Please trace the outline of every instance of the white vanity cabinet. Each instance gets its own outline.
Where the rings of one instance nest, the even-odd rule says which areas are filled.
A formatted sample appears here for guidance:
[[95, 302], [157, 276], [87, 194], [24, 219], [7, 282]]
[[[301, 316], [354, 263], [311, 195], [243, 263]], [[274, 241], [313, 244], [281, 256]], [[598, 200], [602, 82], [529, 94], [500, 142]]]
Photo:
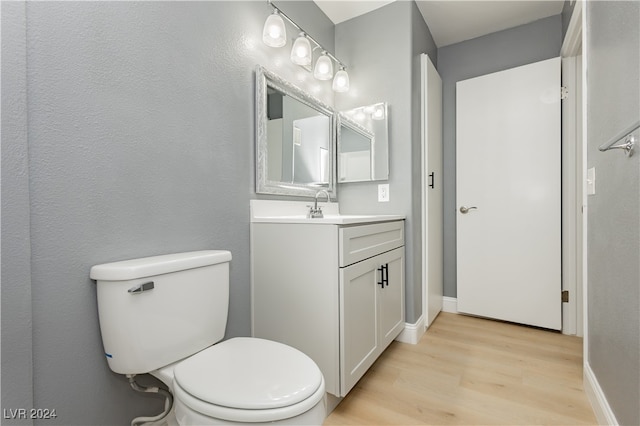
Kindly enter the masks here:
[[324, 223], [252, 223], [252, 327], [254, 336], [282, 342], [297, 348], [311, 357], [319, 366], [324, 376], [327, 392], [337, 396], [345, 396], [389, 344], [404, 329], [404, 220], [342, 226]]

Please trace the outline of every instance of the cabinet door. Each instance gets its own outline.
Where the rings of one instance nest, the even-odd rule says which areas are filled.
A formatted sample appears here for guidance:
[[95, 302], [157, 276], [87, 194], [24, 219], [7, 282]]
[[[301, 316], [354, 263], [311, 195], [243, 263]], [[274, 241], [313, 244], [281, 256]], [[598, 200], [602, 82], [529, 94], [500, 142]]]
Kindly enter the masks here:
[[376, 257], [378, 264], [386, 267], [386, 278], [384, 287], [377, 286], [378, 296], [378, 311], [380, 350], [381, 352], [394, 340], [404, 327], [404, 246]]
[[377, 282], [379, 275], [378, 268], [380, 264], [374, 258], [365, 260], [345, 268], [340, 268], [340, 294], [341, 336], [340, 341], [341, 379], [341, 393], [343, 397], [349, 391], [373, 363], [380, 352], [379, 347], [377, 327]]

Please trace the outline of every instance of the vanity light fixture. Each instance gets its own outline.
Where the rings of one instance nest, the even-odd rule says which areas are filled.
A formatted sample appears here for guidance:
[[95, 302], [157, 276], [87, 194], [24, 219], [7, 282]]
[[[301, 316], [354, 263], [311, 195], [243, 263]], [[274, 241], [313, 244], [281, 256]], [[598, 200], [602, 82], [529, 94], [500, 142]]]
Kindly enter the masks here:
[[290, 57], [292, 62], [298, 65], [307, 66], [311, 64], [312, 60], [312, 51], [310, 43], [304, 32], [302, 32], [296, 40], [294, 41]]
[[349, 77], [346, 71], [346, 66], [333, 55], [330, 53], [312, 37], [278, 8], [273, 4], [271, 0], [267, 0], [268, 4], [273, 8], [273, 13], [268, 16], [263, 29], [263, 42], [270, 47], [283, 47], [286, 43], [286, 33], [283, 18], [300, 31], [300, 35], [294, 40], [290, 56], [292, 62], [307, 68], [312, 62], [313, 51], [310, 42], [313, 42], [322, 52], [313, 69], [314, 77], [319, 80], [330, 80], [333, 76], [333, 61], [341, 68], [336, 74], [332, 86], [333, 90], [337, 92], [345, 92], [349, 90]]
[[347, 73], [342, 66], [339, 71], [335, 75], [332, 87], [334, 91], [339, 92], [347, 92], [349, 89], [349, 77]]
[[263, 30], [263, 42], [270, 47], [283, 47], [286, 43], [286, 31], [283, 19], [279, 14], [279, 10], [275, 7], [273, 14], [268, 16], [265, 22]]
[[314, 77], [319, 80], [330, 80], [333, 76], [333, 64], [326, 51], [323, 51], [321, 55], [316, 62], [314, 69]]

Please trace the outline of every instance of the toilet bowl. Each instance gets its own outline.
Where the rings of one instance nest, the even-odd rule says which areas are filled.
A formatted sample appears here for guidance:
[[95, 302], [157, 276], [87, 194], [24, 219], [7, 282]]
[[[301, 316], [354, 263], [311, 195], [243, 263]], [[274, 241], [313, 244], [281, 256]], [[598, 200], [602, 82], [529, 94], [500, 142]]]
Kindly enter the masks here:
[[132, 377], [137, 374], [150, 373], [165, 383], [173, 396], [173, 408], [158, 424], [178, 425], [261, 424], [271, 423], [321, 425], [326, 416], [325, 385], [320, 369], [311, 358], [296, 349], [278, 342], [249, 337], [237, 337], [222, 342], [227, 320], [230, 252], [210, 250], [145, 258], [94, 266], [90, 276], [97, 281], [100, 324], [107, 362], [114, 372]]
[[233, 338], [206, 349], [176, 365], [173, 370], [172, 386], [176, 419], [181, 424], [269, 423], [274, 422], [282, 423], [286, 420], [292, 424], [321, 424], [325, 416], [325, 397], [324, 380], [316, 364], [300, 351], [282, 344], [257, 338]]

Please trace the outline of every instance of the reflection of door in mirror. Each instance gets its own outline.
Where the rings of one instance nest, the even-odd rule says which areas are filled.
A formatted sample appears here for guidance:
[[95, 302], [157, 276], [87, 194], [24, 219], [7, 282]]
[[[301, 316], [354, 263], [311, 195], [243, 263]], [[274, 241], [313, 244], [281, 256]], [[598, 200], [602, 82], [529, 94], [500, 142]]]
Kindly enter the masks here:
[[322, 185], [328, 183], [330, 170], [329, 151], [328, 149], [321, 147], [319, 149], [319, 157], [320, 181]]
[[329, 118], [321, 115], [318, 115], [293, 121], [293, 127], [298, 136], [293, 138], [294, 162], [294, 171], [293, 182], [303, 184], [311, 184], [320, 186], [328, 184], [328, 170], [326, 169], [328, 162], [322, 158], [324, 152], [328, 153], [329, 146], [328, 145], [330, 138], [328, 134], [329, 126]]
[[364, 181], [371, 180], [371, 166], [372, 158], [371, 151], [373, 143], [373, 138], [366, 137], [363, 133], [358, 132], [347, 126], [341, 126], [340, 156], [338, 160], [339, 168], [339, 182], [350, 181]]
[[323, 186], [328, 185], [329, 170], [320, 167], [321, 159], [319, 148], [328, 152], [331, 139], [330, 134], [330, 120], [327, 116], [320, 114], [314, 109], [280, 92], [270, 89], [268, 95], [267, 111], [268, 157], [268, 179], [274, 181]]

